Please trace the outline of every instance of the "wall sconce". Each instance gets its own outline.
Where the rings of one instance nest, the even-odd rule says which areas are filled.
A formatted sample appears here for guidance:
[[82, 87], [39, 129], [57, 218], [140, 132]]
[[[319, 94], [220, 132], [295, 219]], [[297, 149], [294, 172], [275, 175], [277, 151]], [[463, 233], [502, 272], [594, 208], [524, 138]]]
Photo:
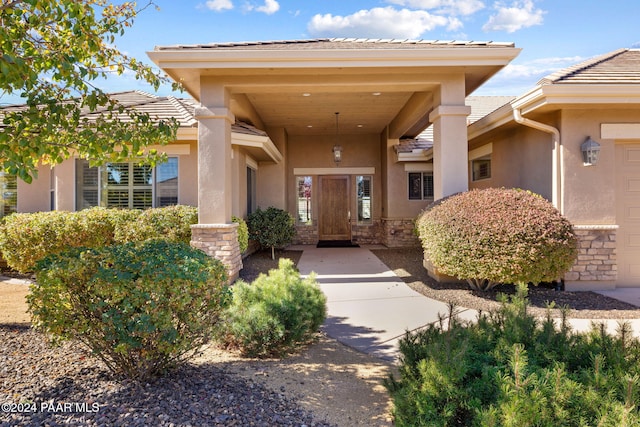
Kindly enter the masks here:
[[335, 113], [336, 122], [336, 126], [335, 143], [332, 149], [333, 157], [333, 159], [337, 166], [339, 165], [342, 159], [342, 148], [340, 144], [339, 146], [339, 133], [338, 122], [339, 112]]
[[584, 166], [588, 166], [595, 165], [598, 160], [600, 149], [601, 149], [600, 144], [589, 137], [581, 144], [581, 149], [583, 160]]

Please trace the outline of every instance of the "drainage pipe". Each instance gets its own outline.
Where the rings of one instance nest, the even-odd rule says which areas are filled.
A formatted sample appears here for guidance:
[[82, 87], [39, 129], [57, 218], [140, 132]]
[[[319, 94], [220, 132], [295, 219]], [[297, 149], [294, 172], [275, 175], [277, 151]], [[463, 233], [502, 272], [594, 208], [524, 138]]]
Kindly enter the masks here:
[[563, 170], [562, 154], [560, 144], [560, 133], [558, 129], [552, 126], [523, 117], [519, 108], [514, 108], [513, 112], [514, 120], [518, 123], [547, 133], [551, 134], [553, 139], [552, 158], [552, 203], [564, 216], [564, 212], [562, 200], [563, 181], [562, 168]]

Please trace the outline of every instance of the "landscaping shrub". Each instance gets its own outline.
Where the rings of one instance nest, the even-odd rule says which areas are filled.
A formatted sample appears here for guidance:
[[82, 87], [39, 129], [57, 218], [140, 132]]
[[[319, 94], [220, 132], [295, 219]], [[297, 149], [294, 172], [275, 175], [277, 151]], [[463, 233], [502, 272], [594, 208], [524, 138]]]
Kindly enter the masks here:
[[0, 230], [0, 249], [9, 267], [23, 273], [33, 271], [36, 262], [48, 255], [58, 253], [72, 247], [82, 247], [95, 248], [113, 244], [162, 238], [169, 241], [189, 243], [191, 236], [190, 224], [197, 223], [197, 208], [186, 206], [171, 206], [146, 210], [112, 209], [96, 207], [75, 212], [57, 211], [34, 213], [18, 213], [7, 216]]
[[547, 201], [540, 196], [524, 190], [490, 188], [460, 193], [438, 202], [423, 212], [417, 219], [417, 228], [426, 256], [441, 273], [465, 280], [475, 289], [488, 289], [499, 283], [537, 283], [557, 280], [574, 265], [577, 254], [577, 242], [571, 223], [565, 218]]
[[0, 231], [0, 249], [9, 267], [21, 272], [32, 271], [37, 261], [50, 254], [58, 253], [68, 248], [81, 246], [94, 247], [109, 245], [114, 243], [114, 228], [117, 223], [130, 221], [139, 212], [99, 208], [92, 208], [77, 212], [56, 211], [33, 213], [15, 213], [6, 217]]
[[36, 284], [32, 285], [28, 302], [34, 326], [58, 340], [74, 339], [86, 345], [113, 371], [129, 378], [143, 380], [162, 373], [192, 355], [209, 339], [227, 300], [226, 275], [223, 265], [202, 252], [183, 243], [173, 243], [160, 240], [139, 242], [94, 249], [76, 248], [46, 258], [38, 263], [36, 269]]
[[160, 208], [152, 208], [141, 211], [135, 220], [124, 222], [118, 225], [115, 230], [115, 240], [122, 243], [161, 238], [173, 242], [178, 242], [189, 243], [191, 239], [191, 225], [198, 223], [198, 213], [196, 207], [179, 205]]
[[521, 284], [517, 295], [509, 302], [503, 298], [501, 310], [482, 316], [477, 322], [463, 322], [455, 318], [430, 326], [419, 332], [407, 335], [400, 341], [401, 361], [398, 380], [392, 376], [384, 383], [393, 398], [395, 426], [547, 426], [551, 427], [574, 426], [640, 426], [640, 389], [640, 344], [631, 334], [628, 324], [621, 325], [616, 336], [608, 334], [603, 325], [595, 325], [590, 333], [575, 334], [566, 324], [566, 310], [558, 328], [550, 316], [541, 322], [527, 313], [526, 288]]
[[286, 211], [274, 207], [270, 207], [265, 210], [259, 208], [248, 216], [247, 222], [249, 230], [249, 235], [251, 239], [255, 240], [260, 244], [261, 248], [271, 248], [272, 252], [272, 259], [275, 259], [274, 248], [283, 248], [291, 242], [296, 232], [293, 217]]
[[249, 235], [247, 223], [241, 218], [232, 215], [232, 222], [240, 224], [238, 226], [237, 233], [240, 252], [243, 253], [248, 249], [248, 245]]
[[262, 357], [281, 354], [310, 339], [322, 324], [326, 316], [326, 298], [317, 285], [313, 276], [302, 279], [290, 259], [281, 258], [278, 269], [269, 270], [268, 275], [262, 274], [251, 284], [241, 281], [236, 282], [232, 290], [233, 297], [230, 306], [225, 310], [224, 319], [218, 332], [219, 338], [225, 345], [239, 349], [244, 355]]

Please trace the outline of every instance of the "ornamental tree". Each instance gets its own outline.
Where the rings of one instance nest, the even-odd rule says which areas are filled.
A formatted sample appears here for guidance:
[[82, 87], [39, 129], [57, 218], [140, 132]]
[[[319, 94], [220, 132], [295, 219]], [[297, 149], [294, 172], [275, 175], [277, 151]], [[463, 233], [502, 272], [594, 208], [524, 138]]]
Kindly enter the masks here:
[[[135, 2], [112, 2], [105, 0], [0, 0], [0, 94], [16, 94], [26, 100], [24, 106], [0, 110], [0, 168], [28, 182], [36, 175], [39, 162], [56, 165], [73, 154], [90, 160], [94, 165], [108, 161], [123, 161], [133, 157], [146, 159], [152, 164], [163, 158], [153, 151], [143, 154], [144, 147], [151, 144], [165, 144], [174, 139], [177, 128], [177, 121], [156, 122], [147, 114], [126, 110], [97, 86], [98, 82], [112, 75], [120, 75], [126, 72], [133, 73], [137, 79], [146, 81], [155, 89], [169, 80], [145, 65], [119, 51], [113, 44], [133, 22], [138, 13], [155, 4], [150, 0], [139, 10]], [[91, 120], [86, 116], [91, 112]]]

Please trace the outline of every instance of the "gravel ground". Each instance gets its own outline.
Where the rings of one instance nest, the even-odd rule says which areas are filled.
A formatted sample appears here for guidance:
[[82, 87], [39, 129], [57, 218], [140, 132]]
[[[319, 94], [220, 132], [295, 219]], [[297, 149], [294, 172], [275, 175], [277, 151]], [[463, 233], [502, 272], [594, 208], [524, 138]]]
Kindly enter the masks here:
[[38, 425], [57, 426], [266, 426], [330, 426], [331, 424], [320, 422], [284, 394], [273, 391], [261, 384], [241, 377], [204, 360], [184, 365], [167, 376], [150, 383], [141, 384], [128, 381], [116, 381], [103, 365], [85, 351], [68, 343], [56, 348], [51, 347], [42, 335], [26, 327], [0, 325], [0, 403], [2, 407], [0, 414], [0, 426]]
[[[490, 291], [480, 292], [470, 290], [466, 284], [441, 284], [430, 278], [422, 265], [423, 252], [419, 247], [409, 249], [387, 249], [373, 250], [372, 252], [414, 290], [428, 297], [445, 302], [451, 302], [458, 306], [485, 311], [499, 307], [497, 300], [498, 294], [515, 294], [515, 287], [511, 285], [498, 285]], [[578, 292], [558, 291], [551, 285], [529, 286], [528, 295], [530, 312], [535, 315], [542, 316], [546, 315], [548, 302], [554, 302], [556, 307], [566, 307], [570, 308], [569, 317], [575, 318], [598, 319], [623, 319], [640, 318], [640, 308], [622, 301], [593, 292]], [[554, 316], [559, 316], [559, 309], [553, 311]]]

